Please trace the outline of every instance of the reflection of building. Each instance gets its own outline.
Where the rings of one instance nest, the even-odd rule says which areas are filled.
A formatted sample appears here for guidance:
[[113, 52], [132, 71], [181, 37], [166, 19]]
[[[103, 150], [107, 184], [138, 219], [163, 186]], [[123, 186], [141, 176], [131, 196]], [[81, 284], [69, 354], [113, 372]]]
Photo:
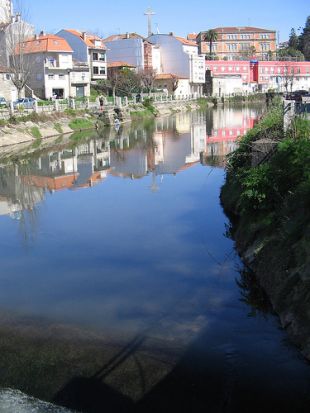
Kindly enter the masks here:
[[0, 215], [8, 215], [18, 218], [21, 211], [26, 210], [30, 211], [34, 209], [35, 205], [43, 200], [43, 192], [42, 190], [24, 182], [20, 175], [23, 171], [23, 166], [18, 167], [17, 165], [12, 165], [8, 166], [4, 166], [0, 167]]
[[43, 200], [45, 191], [52, 192], [67, 189], [89, 188], [105, 179], [110, 175], [117, 177], [136, 179], [151, 174], [152, 178], [151, 190], [156, 191], [158, 187], [157, 177], [169, 174], [176, 174], [202, 161], [208, 164], [209, 158], [213, 159], [225, 156], [229, 152], [235, 149], [237, 142], [237, 137], [244, 134], [248, 129], [252, 128], [257, 117], [256, 111], [249, 109], [234, 110], [229, 108], [224, 108], [217, 110], [186, 112], [182, 112], [170, 117], [159, 118], [150, 126], [140, 125], [131, 129], [121, 128], [115, 135], [108, 135], [103, 138], [93, 138], [72, 148], [72, 144], [57, 146], [40, 153], [36, 157], [32, 156], [28, 162], [23, 161], [19, 166], [9, 165], [0, 167], [0, 214], [15, 214], [25, 210], [32, 210], [35, 204]]
[[87, 143], [80, 145], [73, 149], [64, 149], [60, 151], [48, 153], [38, 158], [35, 162], [30, 165], [30, 173], [23, 178], [27, 183], [39, 187], [44, 188], [51, 191], [65, 189], [74, 189], [84, 187], [90, 187], [106, 178], [110, 163], [110, 156], [109, 151], [106, 147], [105, 142], [101, 141], [92, 140]]
[[207, 128], [206, 141], [206, 148], [204, 154], [204, 163], [214, 163], [214, 159], [218, 158], [222, 161], [225, 161], [225, 156], [237, 148], [238, 144], [238, 139], [247, 133], [251, 129], [252, 129], [258, 117], [258, 113], [254, 110], [247, 108], [237, 110], [229, 108], [223, 108], [222, 110], [212, 111], [212, 119], [209, 119], [209, 122], [212, 122], [212, 128]]

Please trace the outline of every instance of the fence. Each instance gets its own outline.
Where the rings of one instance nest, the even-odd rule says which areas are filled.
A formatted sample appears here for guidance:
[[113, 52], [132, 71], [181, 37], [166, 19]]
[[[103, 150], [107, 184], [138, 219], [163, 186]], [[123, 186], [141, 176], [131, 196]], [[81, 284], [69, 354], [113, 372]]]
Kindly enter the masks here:
[[[7, 120], [12, 117], [20, 117], [28, 115], [32, 113], [36, 113], [40, 114], [44, 113], [49, 114], [56, 112], [64, 112], [69, 109], [78, 110], [87, 110], [94, 111], [98, 110], [100, 106], [99, 101], [93, 102], [88, 99], [78, 100], [70, 99], [47, 101], [35, 101], [32, 107], [23, 107], [25, 106], [14, 107], [12, 102], [9, 107], [0, 109], [0, 120]], [[151, 98], [153, 102], [158, 104], [172, 102], [196, 100], [198, 96], [196, 94], [192, 95], [179, 95], [177, 96], [165, 94], [153, 94], [146, 95], [148, 94], [134, 95], [131, 97], [104, 97], [103, 102], [105, 108], [121, 107], [125, 107], [139, 103], [143, 103], [146, 98]]]

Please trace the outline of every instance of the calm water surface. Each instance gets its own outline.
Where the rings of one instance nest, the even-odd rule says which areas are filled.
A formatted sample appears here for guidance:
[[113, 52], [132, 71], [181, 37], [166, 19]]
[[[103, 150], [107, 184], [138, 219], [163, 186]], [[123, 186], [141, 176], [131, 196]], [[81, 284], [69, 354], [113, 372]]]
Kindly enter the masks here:
[[259, 288], [248, 278], [228, 236], [229, 222], [222, 210], [219, 200], [220, 189], [225, 177], [225, 155], [237, 146], [236, 138], [253, 126], [261, 109], [220, 109], [213, 111], [181, 114], [143, 124], [126, 126], [118, 131], [112, 130], [84, 138], [80, 136], [67, 137], [46, 143], [44, 148], [21, 148], [17, 153], [3, 154], [0, 160], [0, 338], [0, 387], [0, 412], [55, 411], [48, 405], [37, 406], [32, 399], [24, 400], [18, 390], [34, 397], [85, 412], [170, 411], [174, 408], [183, 412], [309, 412], [310, 368], [287, 339]]

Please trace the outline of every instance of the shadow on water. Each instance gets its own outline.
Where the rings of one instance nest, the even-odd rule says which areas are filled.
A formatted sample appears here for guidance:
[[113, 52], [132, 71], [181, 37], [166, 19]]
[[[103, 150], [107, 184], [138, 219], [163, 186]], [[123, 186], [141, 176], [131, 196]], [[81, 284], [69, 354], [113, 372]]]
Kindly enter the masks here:
[[262, 316], [266, 317], [271, 314], [275, 315], [272, 305], [266, 293], [259, 283], [254, 273], [250, 269], [246, 268], [239, 269], [240, 278], [236, 282], [240, 290], [241, 296], [241, 301], [248, 305], [250, 309], [249, 316], [264, 315]]
[[[137, 358], [147, 338], [147, 331], [135, 337], [90, 377], [73, 377], [54, 397], [53, 402], [64, 407], [86, 413], [94, 413], [111, 412], [115, 413], [170, 412], [174, 411], [187, 413], [192, 412], [229, 413], [308, 413], [310, 402], [310, 384], [299, 386], [299, 367], [282, 365], [274, 375], [270, 366], [270, 377], [266, 378], [269, 370], [267, 365], [253, 372], [250, 360], [245, 359], [238, 335], [234, 332], [235, 327], [228, 324], [224, 343], [211, 328], [205, 327], [198, 336], [189, 346], [179, 361], [148, 391], [146, 384], [149, 375], [154, 374]], [[247, 316], [265, 319], [274, 315], [270, 302], [252, 273], [246, 269], [240, 269], [240, 278], [236, 281], [240, 291], [240, 300], [251, 309]], [[114, 383], [113, 388], [109, 383], [109, 376], [117, 369], [123, 370], [124, 376], [117, 380], [123, 381], [126, 374], [126, 363], [130, 358], [135, 364], [138, 371], [135, 386], [140, 387], [142, 397], [135, 401], [118, 390], [125, 383]], [[284, 358], [292, 356], [296, 351], [288, 344]], [[248, 340], [261, 340], [258, 332], [257, 336]], [[264, 349], [262, 359], [264, 364]], [[281, 356], [278, 363], [281, 364]]]
[[[206, 328], [192, 344], [177, 365], [158, 383], [138, 401], [134, 401], [105, 383], [105, 380], [114, 369], [122, 364], [130, 357], [134, 357], [146, 338], [137, 336], [95, 374], [90, 377], [75, 377], [56, 394], [53, 401], [58, 404], [68, 408], [86, 413], [96, 413], [111, 412], [115, 413], [170, 412], [174, 411], [187, 413], [191, 412], [230, 413], [272, 413], [305, 413], [309, 411], [309, 397], [302, 392], [302, 396], [292, 395], [288, 392], [279, 393], [279, 389], [267, 382], [265, 376], [253, 380], [252, 373], [249, 369], [248, 374], [238, 374], [237, 355], [232, 347], [225, 349], [222, 356], [212, 354], [212, 352], [202, 352], [202, 349], [209, 345], [209, 334]], [[146, 378], [147, 372], [140, 366], [140, 378], [142, 383]]]

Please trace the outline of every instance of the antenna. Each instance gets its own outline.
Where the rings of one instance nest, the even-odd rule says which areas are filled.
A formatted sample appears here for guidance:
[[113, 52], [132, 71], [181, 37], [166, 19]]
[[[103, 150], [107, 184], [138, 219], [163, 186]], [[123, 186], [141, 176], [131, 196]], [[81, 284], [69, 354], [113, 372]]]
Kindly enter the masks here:
[[144, 15], [148, 17], [148, 36], [151, 36], [153, 32], [152, 31], [152, 16], [156, 14], [153, 10], [149, 7], [144, 14]]

